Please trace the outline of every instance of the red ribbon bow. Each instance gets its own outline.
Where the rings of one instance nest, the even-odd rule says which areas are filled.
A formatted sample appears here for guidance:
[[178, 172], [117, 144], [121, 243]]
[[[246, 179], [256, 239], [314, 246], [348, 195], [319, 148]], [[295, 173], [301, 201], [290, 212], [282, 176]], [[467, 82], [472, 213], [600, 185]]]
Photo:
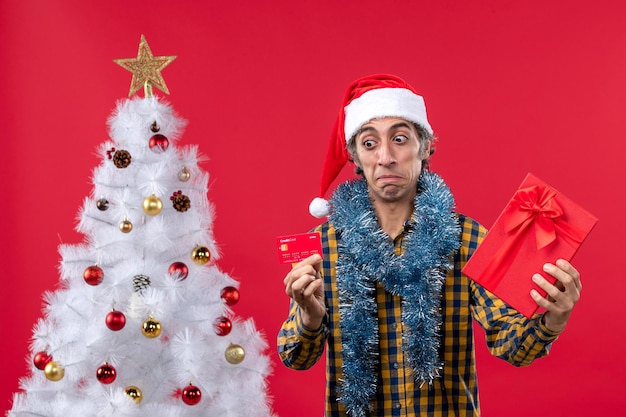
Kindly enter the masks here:
[[534, 229], [536, 241], [537, 249], [542, 249], [557, 239], [557, 223], [561, 226], [561, 217], [563, 214], [563, 210], [556, 200], [556, 191], [546, 187], [540, 187], [535, 185], [527, 188], [519, 189], [514, 196], [503, 219], [505, 231], [510, 234], [519, 228], [518, 232], [522, 232], [531, 227]]

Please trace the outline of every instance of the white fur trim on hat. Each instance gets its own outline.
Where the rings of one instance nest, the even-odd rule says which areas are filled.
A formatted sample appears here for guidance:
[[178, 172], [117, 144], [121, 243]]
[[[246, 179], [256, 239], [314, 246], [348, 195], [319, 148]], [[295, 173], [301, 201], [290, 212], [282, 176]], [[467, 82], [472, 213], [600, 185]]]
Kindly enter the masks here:
[[346, 142], [360, 129], [362, 125], [375, 118], [392, 117], [399, 117], [418, 124], [425, 128], [428, 132], [433, 133], [432, 129], [427, 119], [425, 103], [423, 97], [418, 95], [407, 89], [401, 88], [381, 88], [368, 91], [350, 102], [345, 108], [345, 117], [344, 130]]

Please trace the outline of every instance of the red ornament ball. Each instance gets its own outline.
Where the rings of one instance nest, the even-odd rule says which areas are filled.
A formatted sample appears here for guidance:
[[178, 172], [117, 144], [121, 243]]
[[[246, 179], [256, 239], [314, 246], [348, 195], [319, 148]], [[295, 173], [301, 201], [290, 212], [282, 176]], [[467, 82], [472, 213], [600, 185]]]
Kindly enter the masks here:
[[149, 146], [152, 151], [157, 152], [161, 152], [165, 151], [168, 147], [169, 146], [169, 142], [167, 138], [163, 135], [161, 134], [155, 134], [150, 138], [149, 142]]
[[110, 330], [117, 331], [121, 330], [125, 326], [126, 322], [126, 318], [124, 314], [120, 311], [113, 310], [107, 314], [105, 321], [107, 326]]
[[237, 288], [230, 286], [226, 286], [228, 287], [223, 288], [221, 292], [221, 297], [225, 302], [227, 305], [231, 306], [235, 304], [239, 301], [240, 294]]
[[186, 279], [188, 275], [188, 267], [182, 262], [175, 262], [170, 265], [168, 270], [169, 274], [182, 280]]
[[99, 382], [103, 384], [110, 384], [115, 381], [116, 377], [116, 372], [115, 368], [107, 363], [105, 363], [97, 369], [96, 376]]
[[33, 358], [33, 362], [36, 368], [40, 370], [44, 370], [46, 365], [51, 361], [52, 361], [52, 356], [48, 354], [48, 353], [44, 351], [39, 351], [41, 352], [36, 353]]
[[215, 324], [215, 331], [217, 335], [221, 336], [225, 336], [229, 334], [231, 332], [232, 328], [232, 324], [231, 320], [226, 317], [223, 316], [216, 319]]
[[103, 271], [100, 267], [96, 265], [92, 265], [85, 269], [84, 274], [84, 279], [87, 284], [94, 286], [99, 285], [103, 280], [104, 275]]
[[185, 388], [182, 392], [182, 401], [186, 404], [191, 406], [196, 405], [200, 402], [202, 394], [200, 389], [191, 384]]

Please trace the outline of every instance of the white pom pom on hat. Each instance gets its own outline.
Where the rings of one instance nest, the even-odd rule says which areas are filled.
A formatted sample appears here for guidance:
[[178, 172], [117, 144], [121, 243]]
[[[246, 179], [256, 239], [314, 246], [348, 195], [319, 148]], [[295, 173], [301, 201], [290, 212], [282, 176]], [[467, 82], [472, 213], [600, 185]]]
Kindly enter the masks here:
[[408, 84], [402, 79], [396, 76], [387, 74], [375, 74], [355, 80], [347, 89], [337, 118], [331, 136], [322, 172], [320, 184], [320, 194], [310, 204], [309, 211], [314, 217], [321, 218], [329, 214], [330, 204], [323, 198], [328, 189], [349, 159], [347, 148], [347, 141], [366, 123], [375, 118], [392, 117], [399, 117], [418, 124], [432, 134], [433, 130], [428, 122], [424, 99]]
[[328, 201], [322, 198], [316, 197], [311, 202], [309, 206], [309, 212], [315, 217], [320, 218], [324, 217], [328, 215], [330, 210], [330, 206]]

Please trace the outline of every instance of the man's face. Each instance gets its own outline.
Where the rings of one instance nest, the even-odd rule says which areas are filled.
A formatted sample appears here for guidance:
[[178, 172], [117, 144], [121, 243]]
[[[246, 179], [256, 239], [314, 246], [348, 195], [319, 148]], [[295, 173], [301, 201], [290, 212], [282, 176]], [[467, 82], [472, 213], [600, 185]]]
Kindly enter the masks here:
[[419, 150], [421, 146], [416, 128], [412, 123], [400, 118], [388, 117], [379, 119], [374, 119], [363, 125], [355, 137], [356, 149], [355, 162], [362, 168], [364, 176], [367, 182], [370, 195], [375, 201], [384, 203], [407, 202], [412, 203], [416, 193], [417, 181], [422, 168], [422, 161], [419, 155], [429, 155], [423, 150]]

